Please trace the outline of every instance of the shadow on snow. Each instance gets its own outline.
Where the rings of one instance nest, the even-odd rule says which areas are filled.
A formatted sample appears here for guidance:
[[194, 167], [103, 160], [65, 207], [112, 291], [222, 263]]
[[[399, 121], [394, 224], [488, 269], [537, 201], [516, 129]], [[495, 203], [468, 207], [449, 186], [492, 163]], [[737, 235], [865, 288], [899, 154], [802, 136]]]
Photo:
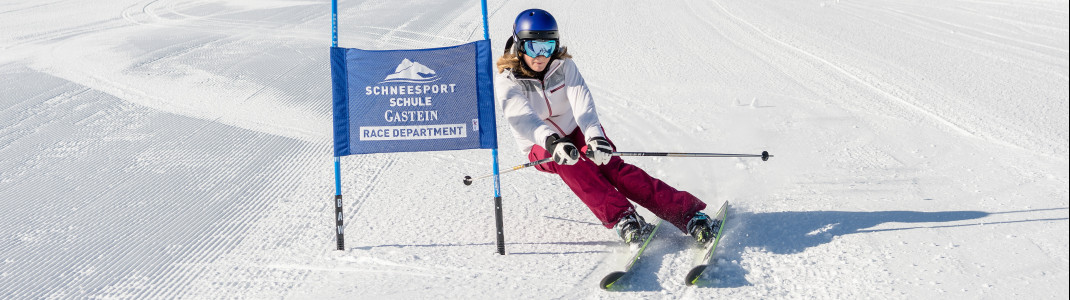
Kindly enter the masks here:
[[[852, 212], [848, 211], [797, 211], [761, 213], [741, 212], [731, 209], [725, 235], [715, 256], [717, 261], [733, 261], [738, 263], [714, 265], [697, 281], [696, 286], [719, 288], [750, 286], [745, 276], [748, 272], [741, 267], [742, 253], [747, 248], [760, 249], [771, 253], [789, 255], [803, 252], [807, 249], [831, 242], [837, 236], [906, 230], [948, 228], [988, 225], [1067, 220], [1067, 218], [1029, 218], [1009, 221], [938, 224], [979, 219], [998, 214], [1028, 213], [1070, 209], [1065, 207], [1057, 208], [1002, 212], [962, 211], [929, 212], [907, 211]], [[621, 280], [618, 291], [660, 291], [662, 287], [656, 274], [664, 266], [664, 260], [657, 257], [689, 250], [691, 246], [691, 239], [673, 230], [659, 233], [659, 242], [652, 245], [645, 257], [644, 263], [637, 266], [636, 272]], [[350, 249], [368, 250], [380, 247], [493, 247], [495, 243], [468, 243], [464, 244], [384, 245], [354, 247]], [[620, 244], [614, 241], [505, 243], [509, 245], [567, 245], [610, 247]], [[608, 250], [591, 250], [574, 252], [532, 252], [510, 253], [510, 255], [550, 255], [604, 253]], [[871, 229], [885, 223], [902, 223], [899, 227]]]
[[[979, 219], [996, 214], [1025, 213], [1070, 209], [1070, 208], [1057, 208], [991, 213], [979, 211], [955, 211], [933, 212], [903, 211], [853, 212], [843, 211], [773, 212], [767, 213], [731, 212], [725, 238], [716, 253], [717, 260], [734, 261], [742, 261], [742, 251], [748, 248], [760, 249], [776, 254], [794, 254], [802, 252], [809, 248], [828, 243], [838, 236], [853, 234], [922, 229], [948, 228], [1029, 222], [1067, 220], [1067, 218], [1031, 218], [1009, 221], [960, 223], [954, 224], [935, 224]], [[745, 278], [747, 271], [738, 263], [711, 266], [716, 270], [708, 271], [696, 284], [701, 287], [737, 287], [751, 285]], [[892, 228], [870, 229], [885, 223], [909, 223]]]

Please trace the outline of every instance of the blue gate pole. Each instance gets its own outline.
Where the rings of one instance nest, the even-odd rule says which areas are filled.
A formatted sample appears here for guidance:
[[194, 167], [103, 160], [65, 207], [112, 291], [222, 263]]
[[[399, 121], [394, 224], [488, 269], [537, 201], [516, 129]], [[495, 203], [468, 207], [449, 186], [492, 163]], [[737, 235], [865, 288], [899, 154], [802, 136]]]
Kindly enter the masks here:
[[336, 189], [335, 198], [335, 204], [336, 208], [335, 213], [336, 229], [336, 236], [337, 250], [345, 250], [344, 241], [343, 197], [341, 191], [341, 180], [340, 157], [336, 156], [334, 158], [335, 180]]
[[[496, 242], [498, 254], [505, 255], [504, 235], [503, 230], [504, 225], [502, 205], [502, 200], [500, 190], [500, 177], [497, 145], [492, 150], [493, 162], [492, 164], [494, 180], [494, 201], [495, 211], [496, 233]], [[484, 40], [489, 40], [489, 32], [487, 8], [487, 4], [486, 0], [481, 0], [484, 35]]]
[[[334, 160], [335, 180], [336, 190], [334, 202], [336, 207], [335, 213], [336, 229], [335, 227], [336, 235], [337, 250], [344, 250], [344, 231], [343, 206], [343, 199], [341, 189], [341, 176], [340, 157], [335, 155]], [[332, 47], [337, 47], [338, 43], [337, 24], [337, 0], [332, 0]]]
[[332, 47], [337, 47], [338, 38], [337, 31], [337, 0], [332, 0]]

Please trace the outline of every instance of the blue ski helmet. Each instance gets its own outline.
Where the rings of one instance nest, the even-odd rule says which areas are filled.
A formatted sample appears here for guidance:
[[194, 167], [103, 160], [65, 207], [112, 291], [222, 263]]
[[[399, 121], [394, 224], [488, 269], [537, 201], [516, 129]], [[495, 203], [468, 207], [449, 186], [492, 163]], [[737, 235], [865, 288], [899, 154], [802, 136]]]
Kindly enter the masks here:
[[557, 22], [551, 14], [544, 10], [538, 9], [529, 9], [520, 13], [517, 17], [514, 23], [513, 34], [515, 41], [519, 42], [523, 40], [534, 39], [557, 40], [559, 39]]

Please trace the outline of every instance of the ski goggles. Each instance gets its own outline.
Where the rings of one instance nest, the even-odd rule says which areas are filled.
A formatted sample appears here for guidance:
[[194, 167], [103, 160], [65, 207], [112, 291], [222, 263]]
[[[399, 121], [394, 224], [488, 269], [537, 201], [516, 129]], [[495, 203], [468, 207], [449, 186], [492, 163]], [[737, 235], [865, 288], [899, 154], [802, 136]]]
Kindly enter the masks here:
[[525, 54], [531, 57], [535, 57], [542, 56], [549, 57], [555, 52], [557, 45], [557, 40], [523, 40], [522, 43], [522, 48]]

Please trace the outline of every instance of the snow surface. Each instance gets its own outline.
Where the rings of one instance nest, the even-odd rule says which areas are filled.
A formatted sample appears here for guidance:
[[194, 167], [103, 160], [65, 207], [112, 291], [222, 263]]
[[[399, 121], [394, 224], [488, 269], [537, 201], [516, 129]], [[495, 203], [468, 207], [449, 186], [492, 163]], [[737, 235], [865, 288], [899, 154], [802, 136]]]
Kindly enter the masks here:
[[[716, 206], [731, 200], [731, 221], [716, 264], [694, 288], [681, 283], [689, 264], [688, 237], [666, 230], [621, 292], [605, 292], [595, 287], [620, 243], [556, 177], [529, 169], [502, 175], [507, 256], [495, 255], [491, 181], [462, 186], [461, 177], [490, 172], [490, 150], [349, 156], [342, 159], [348, 250], [335, 252], [329, 63], [330, 1], [188, 0], [0, 1], [0, 298], [322, 298], [365, 299], [425, 297], [496, 299], [657, 298], [710, 299], [1062, 299], [1068, 295], [1068, 159], [1068, 3], [1064, 0], [892, 0], [518, 1], [489, 3], [491, 38], [499, 54], [516, 13], [537, 5], [558, 16], [564, 40], [592, 89], [604, 126], [622, 151], [757, 153], [768, 149], [774, 159], [628, 158], [633, 163]], [[340, 1], [340, 46], [379, 49], [442, 47], [483, 38], [479, 1]], [[499, 135], [502, 167], [526, 162], [509, 135]]]

